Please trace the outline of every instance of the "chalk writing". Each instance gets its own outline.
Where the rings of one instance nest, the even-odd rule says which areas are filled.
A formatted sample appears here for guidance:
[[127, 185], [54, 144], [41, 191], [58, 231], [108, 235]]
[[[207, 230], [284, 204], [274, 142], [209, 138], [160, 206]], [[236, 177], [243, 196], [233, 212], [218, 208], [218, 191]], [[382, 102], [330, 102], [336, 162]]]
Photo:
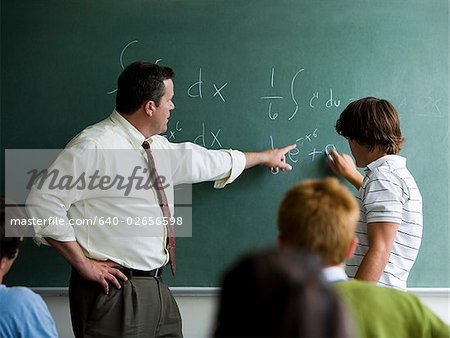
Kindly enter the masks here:
[[215, 93], [213, 95], [214, 98], [217, 94], [221, 98], [223, 102], [225, 102], [225, 98], [223, 96], [221, 92], [222, 89], [226, 87], [228, 83], [226, 83], [223, 85], [218, 89], [215, 83], [214, 82], [213, 86], [215, 90]]
[[[202, 131], [193, 141], [193, 142], [202, 146], [205, 147], [207, 146], [206, 141], [205, 127], [205, 123], [203, 121], [202, 124]], [[211, 138], [212, 136], [212, 141], [209, 147], [213, 147], [216, 143], [219, 148], [223, 147], [218, 137], [222, 129], [218, 129], [215, 133], [211, 131], [210, 132]]]
[[333, 160], [330, 154], [333, 149], [336, 149], [334, 145], [335, 144], [327, 144], [324, 148], [319, 150], [315, 148], [307, 155], [311, 157], [311, 161], [313, 161], [315, 160], [317, 155], [321, 155], [323, 154], [330, 158], [330, 160]]
[[213, 138], [213, 143], [212, 141], [211, 146], [212, 148], [217, 141], [218, 146], [221, 147], [222, 147], [222, 146], [218, 138], [218, 136], [221, 130], [219, 128], [215, 135], [213, 132], [210, 132], [210, 133]]
[[[302, 68], [295, 73], [291, 80], [290, 91], [291, 98], [294, 103], [295, 107], [293, 111], [288, 119], [289, 120], [293, 119], [297, 113], [299, 109], [299, 105], [297, 99], [294, 94], [294, 89], [296, 80], [299, 74], [305, 70]], [[278, 119], [279, 113], [272, 110], [273, 102], [269, 102], [268, 109], [268, 115], [269, 119], [273, 120]], [[280, 100], [285, 98], [280, 95], [266, 95], [259, 98], [265, 100]], [[275, 68], [272, 68], [271, 72], [271, 76], [270, 85], [272, 89], [274, 86]]]
[[[199, 72], [198, 81], [195, 82], [188, 88], [187, 93], [189, 97], [194, 98], [198, 98], [203, 99], [203, 87], [202, 72], [202, 68], [199, 68]], [[213, 92], [212, 97], [216, 97], [220, 98], [222, 102], [225, 102], [226, 100], [223, 92], [224, 88], [228, 85], [228, 82], [224, 82], [220, 87], [215, 83], [211, 84], [214, 90], [214, 94]], [[197, 92], [195, 93], [193, 92], [195, 88], [197, 88]]]
[[287, 119], [290, 120], [297, 114], [299, 106], [297, 101], [294, 95], [294, 85], [297, 77], [300, 73], [304, 71], [304, 69], [301, 69], [296, 72], [291, 81], [291, 97], [295, 105], [295, 108], [293, 114]]
[[128, 48], [130, 46], [133, 44], [138, 43], [138, 40], [134, 40], [130, 42], [122, 49], [122, 50], [120, 54], [120, 64], [123, 70], [125, 67], [123, 61], [123, 56], [125, 52]]
[[[295, 164], [299, 163], [300, 159], [300, 149], [304, 144], [306, 142], [312, 142], [314, 139], [318, 137], [318, 129], [316, 128], [313, 132], [305, 134], [305, 135], [301, 137], [296, 139], [295, 142], [298, 146], [298, 147], [291, 150], [287, 153], [287, 157], [291, 162]], [[317, 151], [314, 147], [314, 150], [307, 155], [312, 156], [316, 155], [323, 152], [324, 151]], [[272, 135], [270, 135], [270, 143], [271, 149], [274, 149], [274, 140]], [[279, 172], [272, 172], [272, 174], [276, 174]]]
[[[125, 66], [123, 61], [125, 52], [130, 46], [136, 43], [138, 43], [138, 40], [132, 40], [124, 46], [120, 54], [119, 58], [119, 62], [122, 69], [125, 69]], [[117, 87], [116, 89], [108, 91], [105, 93], [108, 95], [115, 94], [113, 93], [117, 92]], [[154, 63], [156, 64], [162, 60], [163, 59], [157, 59]]]
[[269, 105], [269, 112], [268, 110], [269, 117], [271, 120], [275, 120], [278, 116], [279, 114], [276, 112], [272, 112], [272, 102], [270, 102]]
[[[187, 93], [189, 97], [195, 98], [197, 97], [202, 98], [202, 83], [203, 85], [202, 76], [202, 70], [203, 69], [199, 68], [199, 72], [198, 81], [194, 83], [188, 88]], [[192, 94], [191, 90], [197, 86], [198, 90], [198, 93], [196, 94]]]
[[319, 92], [315, 92], [317, 93], [313, 93], [313, 95], [310, 100], [309, 103], [310, 107], [312, 108], [316, 107], [313, 104], [313, 102], [314, 100], [319, 98]]
[[169, 136], [166, 135], [168, 134], [161, 135], [167, 138], [169, 140], [174, 139], [175, 141], [176, 137], [175, 134], [183, 130], [182, 129], [179, 124], [180, 124], [180, 121], [177, 121], [176, 123], [175, 130], [168, 130], [169, 134]]
[[202, 133], [195, 138], [193, 142], [197, 144], [200, 144], [196, 142], [200, 139], [201, 139], [201, 141], [200, 146], [201, 144], [204, 148], [206, 146], [205, 141], [205, 127], [203, 121], [202, 124]]
[[335, 148], [334, 144], [327, 144], [324, 149], [324, 150], [327, 156], [328, 155], [330, 154], [332, 150], [336, 150], [336, 146]]
[[[274, 120], [278, 118], [279, 114], [278, 112], [273, 112], [272, 110], [273, 102], [269, 102], [268, 111], [268, 113], [269, 119]], [[278, 100], [283, 99], [283, 97], [278, 95], [268, 95], [260, 97], [263, 100]], [[275, 68], [272, 68], [271, 72], [271, 76], [270, 85], [272, 89], [274, 86]]]
[[425, 97], [422, 105], [423, 109], [422, 110], [431, 112], [431, 114], [424, 114], [420, 113], [416, 115], [420, 116], [439, 117], [443, 116], [438, 104], [441, 100], [441, 99], [434, 98], [430, 96], [426, 97]]
[[274, 68], [272, 68], [271, 77], [271, 86], [273, 89], [274, 85]]
[[[329, 88], [329, 96], [327, 100], [324, 105], [327, 108], [338, 107], [342, 104], [340, 99], [335, 99], [334, 93], [332, 88]], [[317, 92], [313, 92], [311, 98], [310, 96], [309, 104], [310, 108], [316, 108], [316, 101], [319, 100], [319, 91], [315, 91]], [[354, 99], [350, 96], [349, 101], [351, 101]], [[320, 105], [320, 100], [319, 103]]]
[[299, 161], [300, 151], [298, 148], [293, 148], [295, 149], [290, 150], [287, 154], [289, 158], [293, 163], [297, 163]]
[[305, 135], [297, 139], [296, 139], [295, 143], [299, 145], [300, 147], [303, 146], [304, 142], [307, 141], [311, 142], [312, 140], [312, 138], [317, 138], [318, 134], [317, 136], [318, 129], [316, 128], [312, 133], [308, 134]]
[[329, 144], [325, 146], [324, 151], [326, 155], [330, 161], [334, 161], [334, 160], [331, 154], [332, 150], [336, 150], [336, 146], [335, 148], [334, 144]]
[[[128, 48], [130, 46], [133, 44], [138, 43], [138, 40], [134, 40], [125, 45], [125, 46], [122, 50], [119, 57], [119, 62], [122, 69], [126, 68], [125, 67], [123, 61], [123, 57], [125, 52]], [[110, 95], [116, 92], [117, 92], [117, 87], [116, 89], [108, 91], [107, 92], [108, 95]]]
[[330, 90], [330, 97], [328, 101], [327, 99], [326, 106], [328, 108], [334, 107], [332, 106], [339, 107], [340, 105], [340, 100], [333, 100], [333, 91], [331, 87]]
[[312, 156], [312, 161], [316, 160], [315, 159], [315, 157], [317, 154], [321, 154], [324, 152], [322, 151], [317, 151], [315, 147], [314, 149], [307, 155]]

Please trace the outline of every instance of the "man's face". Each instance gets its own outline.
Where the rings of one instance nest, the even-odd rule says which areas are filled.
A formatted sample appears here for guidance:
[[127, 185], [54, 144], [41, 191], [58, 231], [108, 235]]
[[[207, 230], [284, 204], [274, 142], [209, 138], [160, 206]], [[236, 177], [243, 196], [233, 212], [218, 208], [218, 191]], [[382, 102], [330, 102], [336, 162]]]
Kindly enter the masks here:
[[170, 115], [170, 112], [176, 107], [172, 101], [174, 94], [174, 87], [172, 79], [168, 79], [164, 81], [165, 89], [165, 93], [161, 98], [158, 106], [155, 110], [153, 114], [152, 125], [154, 127], [158, 134], [165, 132], [167, 130], [167, 126]]

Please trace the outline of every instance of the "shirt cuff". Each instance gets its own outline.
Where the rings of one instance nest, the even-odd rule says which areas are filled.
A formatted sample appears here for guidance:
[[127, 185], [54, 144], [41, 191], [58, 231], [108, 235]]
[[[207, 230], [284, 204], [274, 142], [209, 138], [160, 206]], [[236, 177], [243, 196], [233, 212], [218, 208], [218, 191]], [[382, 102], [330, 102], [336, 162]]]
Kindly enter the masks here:
[[72, 227], [68, 226], [65, 230], [64, 232], [58, 231], [57, 232], [53, 230], [45, 228], [41, 229], [35, 227], [35, 236], [33, 237], [33, 241], [39, 246], [43, 244], [49, 246], [51, 245], [45, 240], [45, 236], [53, 239], [57, 241], [64, 242], [76, 241], [75, 233]]
[[244, 153], [234, 150], [225, 150], [231, 157], [231, 169], [228, 176], [224, 178], [215, 181], [214, 188], [219, 189], [224, 188], [227, 184], [231, 183], [244, 171], [246, 163], [246, 159]]

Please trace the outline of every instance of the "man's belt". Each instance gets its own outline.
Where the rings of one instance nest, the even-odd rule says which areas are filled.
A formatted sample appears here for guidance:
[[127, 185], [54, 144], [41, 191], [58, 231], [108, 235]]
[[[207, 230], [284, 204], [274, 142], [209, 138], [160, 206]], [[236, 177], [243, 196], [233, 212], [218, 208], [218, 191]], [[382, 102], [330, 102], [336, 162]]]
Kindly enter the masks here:
[[132, 269], [121, 267], [119, 270], [123, 273], [128, 277], [158, 277], [162, 275], [163, 269], [164, 268], [159, 268], [147, 271], [142, 270]]

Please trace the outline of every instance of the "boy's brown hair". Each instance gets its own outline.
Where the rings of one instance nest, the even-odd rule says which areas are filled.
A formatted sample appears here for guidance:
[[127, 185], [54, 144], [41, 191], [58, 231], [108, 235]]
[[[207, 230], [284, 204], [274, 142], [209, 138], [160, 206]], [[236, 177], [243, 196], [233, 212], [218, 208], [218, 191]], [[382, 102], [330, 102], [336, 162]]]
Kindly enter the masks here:
[[336, 265], [342, 263], [354, 237], [356, 225], [359, 215], [359, 207], [352, 193], [335, 178], [326, 178], [321, 180], [306, 180], [296, 185], [287, 192], [280, 206], [278, 214], [278, 225], [280, 240], [283, 245], [296, 247], [317, 254], [322, 257], [325, 265]]
[[395, 108], [389, 101], [372, 97], [366, 97], [350, 103], [341, 114], [336, 123], [336, 129], [337, 133], [347, 138], [367, 147], [371, 150], [378, 149], [384, 151], [388, 154], [395, 154], [399, 153], [403, 145], [404, 139], [401, 132], [398, 114]]

